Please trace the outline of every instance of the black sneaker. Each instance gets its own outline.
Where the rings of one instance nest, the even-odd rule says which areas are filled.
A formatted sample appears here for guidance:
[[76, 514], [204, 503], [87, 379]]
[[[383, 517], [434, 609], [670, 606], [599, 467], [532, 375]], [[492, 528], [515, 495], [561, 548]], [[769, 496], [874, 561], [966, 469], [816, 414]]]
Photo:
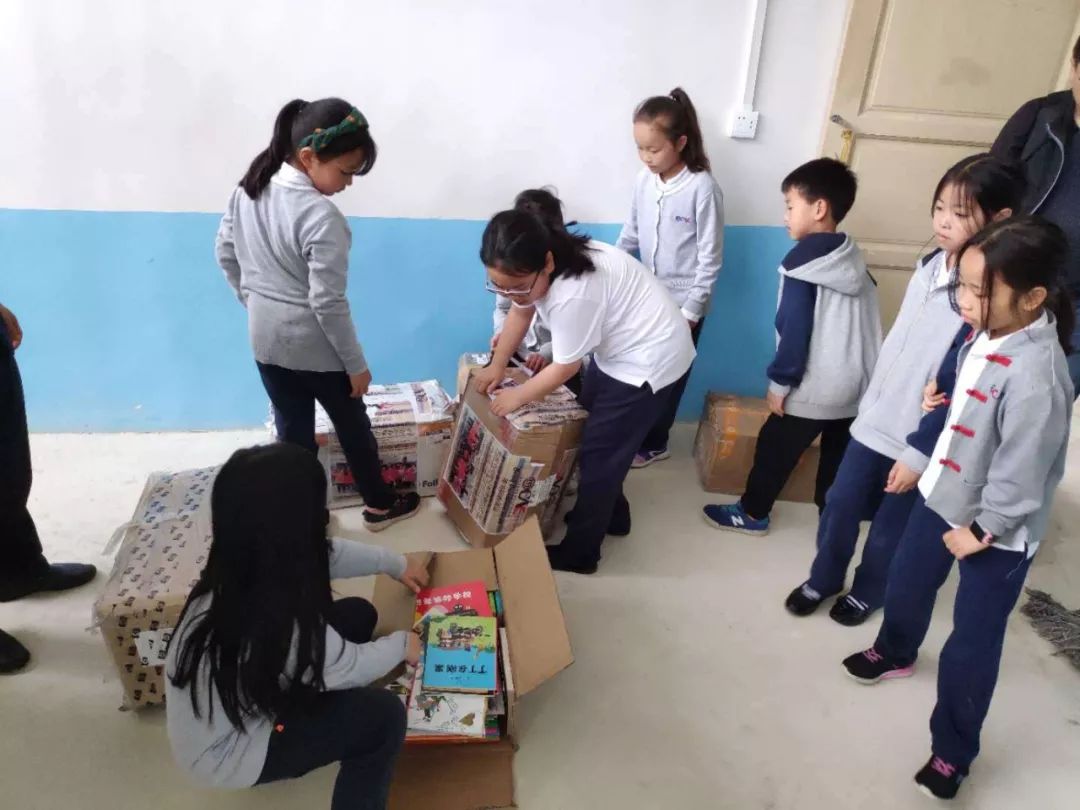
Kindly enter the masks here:
[[801, 585], [790, 593], [785, 602], [786, 609], [794, 615], [803, 617], [812, 614], [820, 605], [826, 597], [811, 588], [808, 582]]
[[587, 561], [570, 555], [565, 552], [563, 545], [546, 547], [550, 565], [553, 571], [561, 571], [585, 575], [591, 575], [596, 573], [598, 569], [598, 563], [594, 561]]
[[830, 611], [829, 616], [839, 624], [850, 627], [860, 626], [875, 611], [865, 603], [848, 594], [836, 600]]
[[14, 673], [25, 667], [30, 662], [30, 653], [19, 641], [0, 629], [0, 674]]
[[420, 496], [413, 491], [399, 496], [393, 505], [386, 513], [380, 514], [365, 509], [363, 518], [366, 528], [372, 532], [379, 532], [399, 522], [415, 515], [419, 510], [421, 502]]
[[957, 794], [960, 786], [967, 774], [960, 771], [957, 767], [937, 756], [932, 756], [928, 762], [914, 777], [915, 781], [922, 792], [930, 797], [945, 800], [952, 800]]
[[902, 666], [896, 664], [885, 658], [873, 648], [849, 656], [843, 661], [843, 665], [848, 675], [857, 682], [868, 685], [875, 684], [883, 680], [908, 677], [914, 674], [914, 665]]

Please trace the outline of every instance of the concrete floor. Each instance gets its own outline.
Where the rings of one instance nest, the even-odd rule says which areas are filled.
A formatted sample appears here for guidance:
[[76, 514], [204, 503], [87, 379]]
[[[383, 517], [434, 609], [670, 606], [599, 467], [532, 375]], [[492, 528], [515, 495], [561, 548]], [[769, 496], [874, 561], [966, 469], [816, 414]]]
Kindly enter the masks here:
[[[910, 781], [928, 754], [928, 717], [933, 704], [936, 657], [947, 631], [954, 584], [947, 584], [916, 677], [871, 688], [855, 685], [839, 670], [842, 657], [871, 643], [875, 628], [843, 629], [823, 615], [797, 621], [784, 613], [782, 599], [804, 576], [811, 556], [815, 519], [812, 506], [781, 504], [767, 540], [720, 534], [705, 527], [697, 513], [705, 500], [692, 470], [689, 429], [679, 434], [674, 460], [632, 475], [628, 487], [636, 528], [629, 538], [608, 541], [601, 573], [591, 579], [559, 574], [559, 586], [577, 658], [576, 664], [525, 701], [516, 771], [519, 806], [530, 810], [593, 808], [894, 808], [931, 806]], [[86, 629], [103, 574], [93, 586], [61, 596], [0, 605], [0, 626], [20, 636], [36, 656], [30, 671], [0, 680], [0, 807], [7, 809], [142, 810], [327, 807], [333, 771], [329, 768], [294, 783], [242, 792], [210, 792], [191, 786], [171, 761], [160, 711], [140, 714], [117, 712], [121, 691], [100, 639]], [[982, 755], [956, 806], [981, 810], [1026, 806], [1055, 810], [1080, 807], [1080, 674], [1070, 668], [1017, 616], [1011, 625], [998, 691], [984, 735]], [[234, 448], [264, 439], [263, 432], [180, 435], [34, 436], [36, 482], [32, 504], [50, 558], [93, 561], [107, 572], [111, 562], [99, 555], [114, 528], [129, 517], [149, 471], [217, 464]], [[1075, 608], [1080, 605], [1080, 461], [1075, 461], [1057, 502], [1051, 536], [1044, 544], [1028, 581]], [[400, 550], [461, 548], [461, 542], [435, 502], [420, 517], [378, 538]], [[347, 536], [362, 537], [357, 514], [341, 513]]]

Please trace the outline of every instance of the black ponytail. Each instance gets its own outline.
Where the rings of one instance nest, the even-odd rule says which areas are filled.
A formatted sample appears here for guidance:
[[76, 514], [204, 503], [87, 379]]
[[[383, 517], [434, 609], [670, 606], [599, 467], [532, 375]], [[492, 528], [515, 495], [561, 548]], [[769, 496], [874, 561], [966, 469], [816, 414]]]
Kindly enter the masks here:
[[[300, 99], [292, 100], [282, 108], [275, 121], [271, 144], [253, 160], [239, 184], [251, 199], [256, 199], [266, 188], [282, 164], [292, 158], [303, 139], [319, 130], [327, 130], [340, 124], [355, 109], [347, 101], [337, 98], [325, 98], [310, 103]], [[359, 128], [353, 127], [317, 150], [318, 158], [327, 159], [361, 149], [365, 158], [357, 174], [366, 175], [374, 165], [377, 155], [377, 149], [365, 120]]]
[[646, 122], [654, 124], [660, 128], [667, 139], [675, 143], [682, 137], [686, 136], [686, 145], [680, 154], [683, 161], [692, 172], [711, 171], [711, 165], [706, 153], [696, 110], [687, 93], [680, 87], [675, 87], [668, 96], [655, 96], [647, 99], [638, 106], [633, 117], [634, 122]]
[[270, 145], [255, 157], [240, 184], [251, 199], [256, 199], [267, 186], [282, 164], [293, 152], [292, 135], [293, 125], [299, 113], [308, 103], [301, 99], [294, 99], [286, 104], [277, 115]]
[[1040, 286], [1048, 292], [1043, 307], [1054, 316], [1060, 345], [1066, 354], [1070, 353], [1076, 318], [1075, 309], [1065, 285], [1064, 266], [1068, 251], [1066, 237], [1059, 227], [1039, 217], [1023, 215], [993, 222], [969, 239], [958, 253], [957, 265], [967, 250], [977, 247], [983, 254], [985, 263], [983, 285], [985, 300], [989, 301], [993, 293], [994, 282], [998, 277], [1019, 296]]
[[551, 228], [542, 217], [529, 211], [514, 209], [497, 213], [486, 227], [482, 239], [480, 258], [485, 267], [494, 268], [513, 276], [525, 276], [542, 271], [546, 264], [547, 253], [552, 252], [555, 266], [552, 279], [563, 276], [574, 278], [596, 269], [589, 255], [588, 237], [569, 232], [563, 228]]

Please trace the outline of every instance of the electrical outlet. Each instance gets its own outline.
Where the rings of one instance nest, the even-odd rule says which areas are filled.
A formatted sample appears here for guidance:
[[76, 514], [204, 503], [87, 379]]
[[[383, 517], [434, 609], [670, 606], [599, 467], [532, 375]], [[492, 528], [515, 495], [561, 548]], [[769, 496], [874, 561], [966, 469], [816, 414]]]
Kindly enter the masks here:
[[756, 132], [759, 116], [759, 112], [754, 110], [741, 110], [732, 115], [730, 136], [733, 138], [740, 139], [754, 139], [756, 136]]

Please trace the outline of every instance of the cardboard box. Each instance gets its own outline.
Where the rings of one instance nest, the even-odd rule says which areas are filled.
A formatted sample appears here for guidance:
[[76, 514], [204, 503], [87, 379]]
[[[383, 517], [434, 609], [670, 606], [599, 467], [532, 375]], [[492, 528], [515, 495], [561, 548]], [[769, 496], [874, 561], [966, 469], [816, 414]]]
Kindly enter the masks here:
[[[491, 396], [477, 392], [470, 378], [458, 408], [458, 415], [445, 468], [439, 483], [438, 496], [460, 533], [471, 545], [481, 548], [491, 547], [533, 515], [537, 515], [544, 535], [553, 531], [567, 481], [575, 467], [582, 432], [588, 414], [564, 386], [541, 402], [528, 405], [504, 418], [496, 417], [490, 410]], [[508, 368], [504, 386], [521, 385], [530, 376], [526, 369]]]
[[457, 379], [457, 385], [456, 396], [459, 401], [463, 398], [469, 379], [473, 370], [485, 367], [489, 364], [491, 357], [491, 353], [466, 353], [459, 359]]
[[190, 592], [205, 565], [211, 541], [210, 495], [217, 467], [170, 474], [157, 472], [150, 476], [130, 522], [117, 529], [109, 548], [119, 545], [113, 568], [104, 590], [93, 607], [93, 619], [118, 670], [124, 692], [123, 707], [137, 708], [164, 703], [164, 664], [167, 645]]
[[[745, 490], [746, 478], [752, 468], [758, 433], [770, 413], [764, 400], [710, 392], [707, 397], [705, 409], [695, 441], [694, 454], [702, 486], [706, 491], [740, 496]], [[819, 445], [817, 441], [803, 455], [780, 495], [780, 500], [813, 503], [819, 455]]]
[[[406, 745], [397, 765], [390, 800], [391, 810], [471, 810], [514, 806], [513, 760], [519, 738], [515, 720], [519, 701], [573, 663], [573, 654], [556, 587], [547, 558], [538, 522], [534, 517], [492, 548], [432, 553], [429, 570], [434, 588], [472, 580], [483, 580], [489, 589], [499, 589], [503, 599], [505, 638], [503, 653], [509, 657], [512, 679], [507, 679], [507, 736], [492, 743]], [[376, 637], [412, 627], [415, 595], [397, 581], [382, 575], [376, 581], [373, 602], [379, 613]]]
[[[434, 496], [449, 447], [455, 412], [454, 402], [436, 380], [418, 382], [371, 386], [364, 400], [378, 446], [384, 481], [399, 492], [417, 491], [422, 497]], [[321, 405], [316, 404], [316, 440], [319, 446], [319, 456], [328, 477], [328, 507], [332, 509], [363, 505], [363, 497], [355, 490], [352, 473], [330, 421]], [[277, 437], [271, 412], [270, 431]]]

